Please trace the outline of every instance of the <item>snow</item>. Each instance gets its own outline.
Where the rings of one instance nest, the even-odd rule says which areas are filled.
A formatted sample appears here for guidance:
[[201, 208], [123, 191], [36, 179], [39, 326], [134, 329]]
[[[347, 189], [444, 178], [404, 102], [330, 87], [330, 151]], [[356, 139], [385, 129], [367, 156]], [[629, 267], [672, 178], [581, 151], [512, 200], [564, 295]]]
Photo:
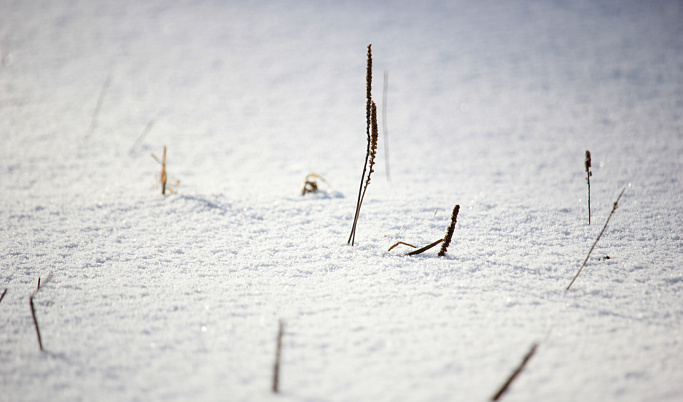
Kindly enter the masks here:
[[[7, 1], [0, 4], [0, 290], [9, 289], [0, 303], [0, 401], [85, 400], [368, 400], [488, 400], [537, 341], [538, 351], [502, 399], [512, 401], [547, 400], [677, 401], [683, 399], [683, 114], [683, 5], [678, 1], [478, 2], [122, 1]], [[367, 44], [373, 43], [374, 98], [381, 109], [383, 71], [389, 71], [388, 117], [391, 182], [386, 177], [384, 136], [380, 133], [379, 156], [359, 219], [355, 247], [345, 244], [351, 228], [365, 149], [365, 57]], [[448, 255], [437, 257], [438, 248], [407, 258], [407, 246], [386, 251], [397, 240], [423, 246], [444, 236], [454, 204], [462, 205]], [[269, 392], [279, 319], [286, 320], [279, 395]], [[160, 155], [167, 145], [169, 177], [180, 180], [176, 194], [160, 195], [159, 166], [148, 154]], [[569, 292], [565, 291], [625, 186], [626, 191], [587, 265]], [[45, 352], [39, 352], [28, 300], [39, 278], [54, 275], [34, 298]], [[300, 195], [302, 181], [312, 171], [326, 178], [334, 192]], [[593, 224], [587, 225], [584, 152], [593, 154], [591, 193]], [[106, 77], [110, 77], [92, 133], [86, 136]], [[147, 137], [128, 153], [149, 122], [156, 119]]]

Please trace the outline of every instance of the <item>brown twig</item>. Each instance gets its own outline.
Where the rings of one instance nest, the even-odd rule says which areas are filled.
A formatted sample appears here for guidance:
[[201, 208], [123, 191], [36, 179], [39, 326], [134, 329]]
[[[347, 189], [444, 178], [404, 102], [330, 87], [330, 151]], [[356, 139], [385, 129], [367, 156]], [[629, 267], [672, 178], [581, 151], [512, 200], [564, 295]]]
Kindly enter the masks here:
[[[38, 282], [38, 286], [36, 290], [30, 295], [29, 299], [32, 316], [37, 336], [40, 351], [42, 352], [43, 350], [42, 340], [37, 320], [35, 312], [34, 302], [33, 301], [34, 297], [39, 291], [41, 288], [40, 276]], [[43, 282], [43, 286], [51, 279], [52, 275], [50, 274]]]
[[274, 366], [272, 388], [272, 393], [279, 393], [279, 378], [281, 357], [282, 341], [284, 330], [285, 325], [284, 320], [280, 319], [279, 322], [279, 328], [277, 337], [276, 356]]
[[0, 302], [1, 302], [7, 292], [7, 290], [9, 289], [5, 288], [2, 294], [1, 296], [0, 294]]
[[420, 254], [434, 247], [440, 243], [444, 241], [444, 239], [440, 239], [426, 246], [412, 252], [405, 254], [411, 256]]
[[444, 239], [444, 241], [438, 254], [440, 256], [444, 256], [450, 243], [451, 242], [457, 220], [458, 215], [460, 207], [459, 205], [455, 205], [454, 210], [453, 208], [451, 219], [451, 223], [447, 229], [447, 233]]
[[411, 244], [404, 242], [400, 241], [392, 245], [388, 250], [388, 252], [395, 248], [396, 247], [401, 244], [414, 248], [418, 248], [417, 247]]
[[602, 229], [589, 251], [586, 257], [578, 271], [573, 279], [566, 289], [568, 291], [572, 285], [579, 275], [586, 264], [591, 254], [597, 243], [603, 234], [606, 228], [609, 221], [616, 210], [618, 206], [618, 203], [625, 191], [626, 187], [623, 188], [619, 196], [613, 205], [613, 208], [604, 225]]
[[529, 351], [522, 361], [520, 365], [516, 368], [503, 385], [498, 391], [491, 399], [493, 401], [497, 401], [507, 390], [511, 384], [520, 373], [536, 351], [539, 345], [538, 343], [534, 343]]

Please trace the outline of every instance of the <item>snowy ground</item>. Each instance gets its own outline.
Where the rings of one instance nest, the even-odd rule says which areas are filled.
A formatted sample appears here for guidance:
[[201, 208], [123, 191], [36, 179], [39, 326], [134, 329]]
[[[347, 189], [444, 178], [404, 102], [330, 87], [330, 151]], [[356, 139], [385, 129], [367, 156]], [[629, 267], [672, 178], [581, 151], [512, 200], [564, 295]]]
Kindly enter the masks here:
[[[348, 2], [79, 1], [2, 1], [0, 8], [0, 290], [9, 289], [0, 305], [0, 401], [85, 400], [345, 400], [486, 400], [493, 395], [535, 342], [544, 342], [503, 399], [513, 401], [548, 400], [683, 401], [683, 5], [677, 1]], [[374, 44], [374, 98], [381, 108], [383, 72], [389, 70], [388, 125], [391, 182], [386, 179], [384, 137], [380, 136], [378, 163], [360, 217], [355, 247], [347, 246], [365, 150], [365, 56], [367, 43]], [[404, 257], [405, 248], [386, 251], [397, 240], [422, 245], [444, 236], [454, 204], [462, 207], [448, 256], [436, 257], [436, 248], [416, 257]], [[285, 319], [280, 396], [269, 393], [278, 319]], [[337, 195], [300, 197], [301, 181], [312, 171], [326, 177]], [[160, 155], [167, 144], [169, 176], [180, 180], [176, 195], [160, 195], [159, 166], [148, 154]], [[626, 192], [588, 264], [569, 292], [565, 291], [625, 186]], [[34, 298], [45, 350], [39, 352], [28, 301], [37, 279], [54, 276]], [[587, 226], [584, 150], [593, 153], [592, 201], [594, 224]], [[110, 77], [92, 133], [87, 133], [106, 77]], [[156, 121], [142, 143], [130, 150], [151, 119]]]

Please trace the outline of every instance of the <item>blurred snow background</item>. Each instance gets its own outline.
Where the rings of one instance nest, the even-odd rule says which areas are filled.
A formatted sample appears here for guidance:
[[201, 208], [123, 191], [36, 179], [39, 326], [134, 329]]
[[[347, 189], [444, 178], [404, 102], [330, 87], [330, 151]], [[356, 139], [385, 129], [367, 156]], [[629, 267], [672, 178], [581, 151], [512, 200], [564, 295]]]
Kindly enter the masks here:
[[[2, 1], [0, 8], [0, 289], [9, 289], [0, 306], [0, 400], [268, 400], [278, 318], [286, 319], [280, 398], [288, 400], [484, 400], [491, 397], [535, 341], [546, 340], [504, 398], [508, 400], [680, 400], [683, 396], [683, 207], [683, 5], [676, 1], [375, 2], [49, 1]], [[358, 225], [357, 246], [347, 246], [365, 149], [365, 52], [373, 43], [375, 100], [381, 108], [383, 71], [389, 71], [388, 116], [391, 182], [385, 178], [384, 139], [380, 134], [379, 156]], [[422, 245], [443, 237], [454, 203], [463, 206], [447, 257], [438, 259], [434, 250], [413, 258], [386, 249], [397, 240]], [[324, 176], [343, 197], [300, 196], [301, 181], [312, 171]], [[591, 246], [624, 185], [628, 188], [586, 268], [568, 293], [564, 291]], [[160, 196], [158, 166], [148, 154], [160, 155], [167, 144], [169, 176], [181, 180], [177, 195]], [[35, 299], [46, 352], [39, 353], [27, 300], [40, 276], [55, 275]], [[593, 154], [592, 200], [594, 224], [588, 227], [583, 159], [586, 148]], [[87, 136], [100, 91], [109, 76], [94, 130]], [[140, 145], [128, 152], [151, 120], [156, 122]]]

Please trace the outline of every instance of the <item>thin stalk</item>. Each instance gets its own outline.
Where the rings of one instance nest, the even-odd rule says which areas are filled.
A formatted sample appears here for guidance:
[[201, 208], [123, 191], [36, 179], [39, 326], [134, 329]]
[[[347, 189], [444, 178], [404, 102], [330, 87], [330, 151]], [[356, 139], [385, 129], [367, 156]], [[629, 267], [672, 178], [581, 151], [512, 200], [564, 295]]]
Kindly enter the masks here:
[[[372, 132], [371, 139], [370, 156], [368, 166], [368, 171], [360, 202], [357, 209], [356, 218], [356, 224], [360, 213], [360, 209], [364, 200], [365, 195], [369, 184], [370, 183], [371, 175], [374, 171], [374, 167], [377, 150], [378, 134], [377, 123], [376, 106], [373, 101], [371, 104], [371, 120]], [[352, 246], [354, 245], [356, 232], [354, 229], [352, 241]]]
[[393, 249], [399, 245], [403, 244], [404, 245], [414, 248], [418, 248], [417, 247], [411, 244], [405, 242], [399, 241], [390, 247], [387, 252], [391, 251]]
[[95, 110], [91, 119], [91, 122], [88, 129], [86, 133], [86, 137], [89, 137], [94, 130], [96, 126], [98, 116], [103, 103], [103, 100], [111, 81], [111, 72], [107, 77], [103, 85], [99, 94]]
[[277, 337], [276, 356], [274, 366], [272, 388], [272, 393], [279, 393], [279, 378], [281, 357], [282, 341], [284, 330], [284, 322], [281, 318], [279, 321], [279, 328]]
[[503, 385], [498, 391], [491, 399], [493, 401], [499, 400], [501, 396], [505, 393], [511, 384], [521, 372], [536, 351], [539, 345], [538, 343], [534, 343], [530, 350], [527, 354], [523, 359], [520, 365], [516, 368]]
[[0, 294], [0, 302], [1, 302], [7, 292], [7, 288], [5, 288], [2, 294], [1, 296]]
[[591, 156], [590, 152], [586, 149], [585, 158], [585, 168], [587, 176], [586, 177], [588, 188], [588, 216], [589, 226], [591, 223], [591, 211], [590, 194], [591, 196], [590, 189], [590, 177], [592, 176], [592, 172], [590, 171], [591, 165]]
[[388, 140], [387, 115], [387, 104], [388, 82], [388, 78], [389, 74], [387, 69], [384, 72], [383, 90], [382, 107], [383, 136], [384, 138], [385, 162], [386, 177], [388, 182], [391, 182], [389, 153]]
[[[29, 299], [32, 316], [39, 346], [41, 353], [43, 350], [42, 340], [37, 320], [35, 312], [35, 309], [33, 300], [36, 294], [40, 291], [41, 287], [40, 277], [39, 276], [37, 289], [30, 295]], [[43, 286], [51, 279], [52, 275], [48, 275], [48, 276], [43, 282]]]
[[444, 239], [440, 239], [426, 246], [419, 249], [406, 254], [411, 256], [415, 255], [420, 254], [434, 247], [440, 243], [444, 241]]
[[165, 195], [167, 180], [166, 164], [167, 156], [167, 148], [168, 147], [164, 146], [163, 153], [162, 165], [161, 176], [162, 191], [162, 195]]
[[371, 48], [372, 44], [369, 44], [367, 48], [368, 49], [367, 56], [366, 79], [366, 134], [367, 138], [366, 155], [359, 188], [356, 210], [351, 232], [347, 244], [354, 245], [356, 227], [361, 203], [363, 184], [365, 180], [367, 167], [370, 154], [371, 142], [371, 116], [372, 100], [371, 96], [372, 72], [372, 57]]
[[588, 254], [582, 264], [575, 276], [569, 285], [566, 289], [568, 291], [579, 275], [586, 264], [590, 256], [597, 243], [603, 234], [606, 228], [609, 221], [616, 210], [618, 206], [618, 203], [625, 191], [626, 187], [623, 188], [619, 196], [613, 205], [613, 208], [604, 225], [602, 229], [589, 251]]
[[156, 121], [156, 118], [152, 118], [146, 126], [143, 131], [136, 140], [129, 150], [129, 155], [131, 155], [149, 133], [154, 125]]

